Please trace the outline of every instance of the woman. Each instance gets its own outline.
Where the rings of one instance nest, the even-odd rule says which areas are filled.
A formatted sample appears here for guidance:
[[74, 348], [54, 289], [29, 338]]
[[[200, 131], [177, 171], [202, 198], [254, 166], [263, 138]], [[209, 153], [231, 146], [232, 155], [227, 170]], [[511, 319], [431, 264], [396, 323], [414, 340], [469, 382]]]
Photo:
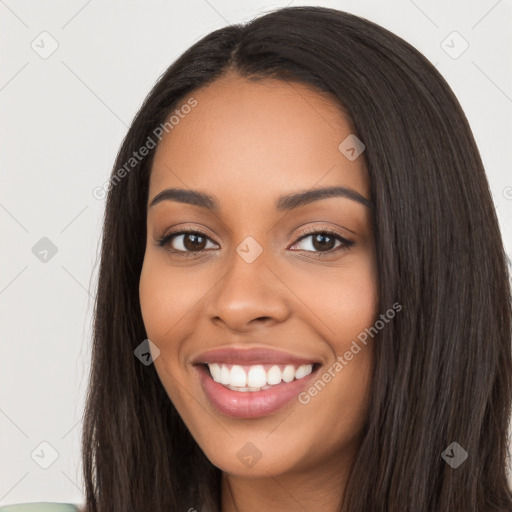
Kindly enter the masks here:
[[91, 375], [83, 433], [83, 453], [87, 511], [232, 511], [273, 510], [458, 512], [512, 510], [512, 494], [506, 481], [507, 432], [512, 396], [511, 301], [505, 255], [482, 162], [467, 121], [456, 98], [434, 67], [408, 43], [369, 21], [328, 8], [296, 7], [278, 10], [250, 22], [217, 30], [192, 46], [162, 76], [141, 107], [121, 147], [108, 189], [96, 307]]

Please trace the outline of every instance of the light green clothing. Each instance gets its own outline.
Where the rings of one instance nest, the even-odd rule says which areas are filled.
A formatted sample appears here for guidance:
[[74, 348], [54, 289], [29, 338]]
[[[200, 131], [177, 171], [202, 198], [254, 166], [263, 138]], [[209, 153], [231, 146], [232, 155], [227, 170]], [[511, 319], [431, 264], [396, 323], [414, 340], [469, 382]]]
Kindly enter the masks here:
[[0, 506], [0, 512], [79, 512], [80, 510], [77, 505], [61, 503], [40, 502], [38, 503], [29, 503]]

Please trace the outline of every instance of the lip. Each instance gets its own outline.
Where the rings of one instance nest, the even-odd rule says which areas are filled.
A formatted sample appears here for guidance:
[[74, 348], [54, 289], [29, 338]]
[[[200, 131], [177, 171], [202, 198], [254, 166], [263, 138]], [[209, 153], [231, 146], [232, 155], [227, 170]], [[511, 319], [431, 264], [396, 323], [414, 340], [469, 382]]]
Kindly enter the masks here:
[[320, 362], [311, 358], [300, 357], [289, 353], [273, 349], [265, 348], [245, 348], [243, 349], [231, 347], [225, 347], [211, 350], [201, 353], [193, 359], [192, 363], [196, 365], [210, 363], [243, 364], [247, 365], [266, 364], [280, 364], [282, 365], [291, 364], [299, 366], [303, 364], [316, 364]]
[[284, 406], [299, 395], [309, 384], [312, 378], [317, 376], [317, 369], [307, 376], [289, 383], [282, 382], [268, 389], [260, 391], [246, 392], [232, 391], [221, 384], [214, 381], [211, 377], [207, 368], [203, 364], [197, 367], [202, 388], [210, 402], [222, 413], [228, 416], [236, 418], [254, 419], [272, 414]]
[[[312, 379], [316, 378], [320, 365], [315, 363], [312, 373], [300, 379], [296, 379], [288, 383], [282, 382], [265, 390], [243, 392], [230, 390], [221, 384], [214, 381], [206, 365], [203, 359], [206, 355], [208, 363], [219, 362], [229, 363], [228, 359], [235, 356], [230, 349], [223, 349], [205, 353], [199, 357], [194, 367], [198, 375], [202, 389], [210, 403], [220, 412], [227, 416], [240, 419], [255, 419], [272, 414], [291, 402], [295, 398], [309, 385]], [[275, 363], [305, 364], [313, 362], [311, 360], [294, 357], [281, 353], [282, 360], [275, 357], [277, 352], [266, 350], [262, 352], [247, 351], [242, 360], [240, 356], [240, 351], [236, 351], [237, 358], [233, 362], [245, 362], [253, 364], [263, 364], [270, 360], [265, 358], [271, 352], [273, 357], [270, 361]]]

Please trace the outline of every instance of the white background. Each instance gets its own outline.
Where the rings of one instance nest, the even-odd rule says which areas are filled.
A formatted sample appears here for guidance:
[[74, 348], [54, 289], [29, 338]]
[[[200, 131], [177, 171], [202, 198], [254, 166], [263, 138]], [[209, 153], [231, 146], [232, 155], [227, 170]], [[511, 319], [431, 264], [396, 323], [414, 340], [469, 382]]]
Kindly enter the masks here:
[[[432, 1], [420, 0], [309, 2], [279, 2], [220, 0], [192, 0], [185, 2], [129, 0], [91, 0], [41, 1], [0, 0], [0, 167], [1, 171], [0, 212], [2, 235], [0, 277], [1, 337], [0, 378], [0, 504], [37, 501], [83, 502], [80, 454], [81, 419], [90, 361], [91, 320], [104, 201], [93, 198], [92, 190], [107, 180], [120, 144], [138, 107], [161, 73], [186, 49], [208, 33], [227, 24], [246, 21], [263, 12], [288, 5], [323, 5], [358, 14], [387, 28], [412, 44], [436, 65], [455, 92], [469, 120], [485, 164], [508, 254], [512, 254], [511, 104], [512, 0]], [[58, 459], [46, 470], [35, 463], [30, 454], [45, 440], [58, 452]], [[449, 56], [440, 44], [456, 30], [470, 46], [457, 60]], [[58, 249], [56, 255], [43, 264], [31, 251], [41, 237], [48, 237]], [[32, 42], [50, 49], [48, 36], [39, 36], [45, 30], [58, 42], [58, 49], [45, 60], [31, 48]]]

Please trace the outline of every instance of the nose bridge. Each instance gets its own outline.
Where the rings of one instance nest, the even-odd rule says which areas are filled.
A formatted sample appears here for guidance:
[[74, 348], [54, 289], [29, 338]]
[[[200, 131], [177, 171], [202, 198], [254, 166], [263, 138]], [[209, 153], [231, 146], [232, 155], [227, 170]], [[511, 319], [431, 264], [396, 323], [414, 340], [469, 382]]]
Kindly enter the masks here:
[[240, 331], [250, 322], [255, 319], [282, 321], [288, 313], [288, 308], [286, 298], [283, 294], [285, 287], [281, 286], [279, 281], [267, 267], [271, 265], [271, 256], [268, 251], [252, 237], [246, 237], [235, 249], [229, 260], [229, 267], [215, 288], [214, 298], [210, 304], [209, 311], [210, 318], [219, 318], [234, 329]]

